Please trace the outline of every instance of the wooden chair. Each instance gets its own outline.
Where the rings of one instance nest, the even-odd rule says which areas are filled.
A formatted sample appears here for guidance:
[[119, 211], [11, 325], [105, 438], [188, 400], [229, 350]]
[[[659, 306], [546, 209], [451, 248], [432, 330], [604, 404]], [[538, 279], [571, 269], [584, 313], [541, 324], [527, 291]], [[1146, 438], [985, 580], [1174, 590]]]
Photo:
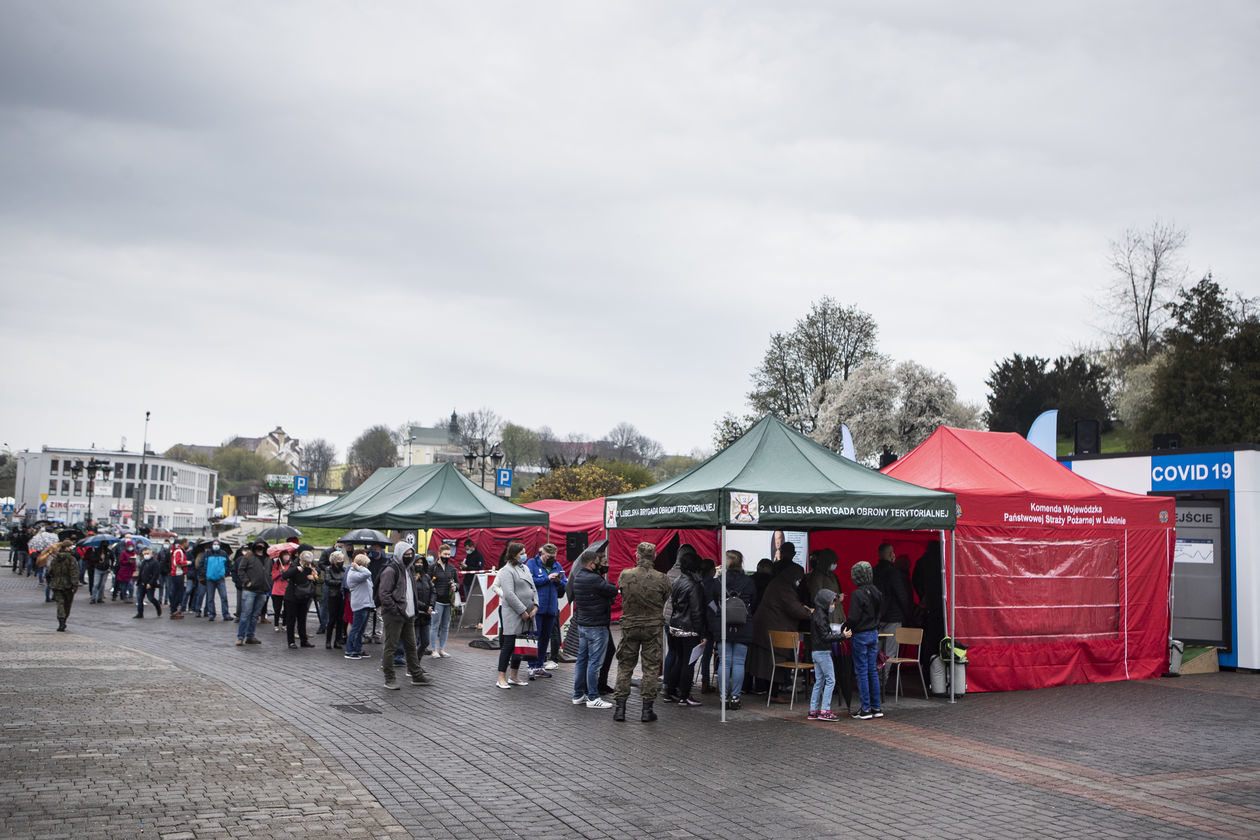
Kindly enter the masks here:
[[[792, 691], [789, 709], [793, 709], [798, 675], [804, 672], [812, 673], [814, 668], [813, 662], [803, 664], [800, 660], [800, 648], [803, 633], [789, 631], [769, 631], [769, 636], [773, 663], [771, 678], [771, 688], [767, 693], [767, 707], [771, 701], [775, 671], [779, 668], [789, 669], [792, 673]], [[790, 651], [790, 659], [786, 656], [784, 661], [779, 663], [777, 653]]]
[[[901, 666], [905, 664], [914, 664], [918, 670], [923, 687], [925, 700], [928, 699], [928, 690], [921, 664], [918, 655], [924, 632], [922, 628], [900, 627], [896, 630], [895, 637], [898, 647], [897, 656], [888, 660], [887, 663], [890, 667], [889, 674], [891, 678], [891, 666], [896, 666], [897, 672], [897, 683], [895, 691], [895, 702], [899, 701], [901, 685]], [[904, 655], [906, 646], [914, 647], [915, 656], [909, 657]]]

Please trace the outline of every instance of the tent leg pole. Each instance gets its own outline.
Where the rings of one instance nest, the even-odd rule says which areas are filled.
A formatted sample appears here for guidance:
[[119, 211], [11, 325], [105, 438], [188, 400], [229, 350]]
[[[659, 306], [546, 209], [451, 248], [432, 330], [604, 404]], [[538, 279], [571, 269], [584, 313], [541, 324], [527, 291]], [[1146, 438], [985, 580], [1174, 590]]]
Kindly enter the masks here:
[[725, 724], [727, 709], [725, 699], [728, 695], [726, 651], [727, 637], [727, 608], [726, 604], [727, 592], [726, 527], [722, 527], [719, 531], [720, 540], [719, 551], [719, 560], [721, 572], [721, 588], [720, 595], [721, 623], [720, 644], [718, 660], [720, 664], [718, 684], [719, 689], [720, 717], [720, 722]]
[[[956, 669], [955, 654], [956, 630], [955, 626], [954, 595], [954, 588], [956, 581], [956, 545], [955, 532], [950, 530], [949, 573], [949, 586], [945, 591], [948, 619], [947, 634], [951, 641], [950, 646], [949, 678], [950, 692], [950, 704], [956, 703], [955, 686]], [[945, 532], [941, 531], [943, 549], [945, 542]], [[942, 567], [942, 576], [944, 577], [944, 567]]]

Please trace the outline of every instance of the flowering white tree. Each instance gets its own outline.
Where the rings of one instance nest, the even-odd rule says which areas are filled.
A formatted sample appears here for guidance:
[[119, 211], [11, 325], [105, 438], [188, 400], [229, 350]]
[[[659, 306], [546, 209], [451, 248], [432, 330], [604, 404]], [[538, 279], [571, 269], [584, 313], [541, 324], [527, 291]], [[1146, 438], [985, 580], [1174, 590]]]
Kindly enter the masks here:
[[841, 445], [841, 424], [847, 424], [852, 434], [857, 460], [871, 464], [877, 463], [884, 445], [900, 456], [920, 444], [940, 425], [974, 429], [980, 428], [980, 408], [958, 401], [956, 386], [944, 375], [910, 360], [894, 365], [885, 358], [877, 357], [865, 361], [852, 371], [847, 381], [832, 377], [818, 392], [819, 405], [818, 423], [812, 437], [837, 452]]

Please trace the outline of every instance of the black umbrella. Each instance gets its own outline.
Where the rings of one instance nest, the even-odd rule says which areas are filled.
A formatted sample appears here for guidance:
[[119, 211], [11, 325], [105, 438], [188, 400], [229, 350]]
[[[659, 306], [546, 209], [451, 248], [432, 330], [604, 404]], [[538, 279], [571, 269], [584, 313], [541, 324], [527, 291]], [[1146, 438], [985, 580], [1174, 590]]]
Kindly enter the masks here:
[[58, 537], [62, 540], [72, 540], [76, 541], [82, 539], [86, 536], [80, 528], [66, 528], [58, 531]]
[[225, 553], [230, 553], [233, 548], [233, 544], [226, 540], [218, 538], [205, 538], [197, 541], [192, 547], [191, 554], [194, 557], [207, 550], [217, 541]]
[[352, 544], [365, 544], [390, 545], [390, 540], [386, 535], [376, 530], [365, 528], [361, 528], [352, 531], [339, 538], [337, 542]]
[[294, 527], [286, 525], [276, 525], [267, 528], [258, 534], [256, 538], [270, 541], [275, 540], [286, 540], [291, 537], [298, 537], [302, 536], [302, 532]]

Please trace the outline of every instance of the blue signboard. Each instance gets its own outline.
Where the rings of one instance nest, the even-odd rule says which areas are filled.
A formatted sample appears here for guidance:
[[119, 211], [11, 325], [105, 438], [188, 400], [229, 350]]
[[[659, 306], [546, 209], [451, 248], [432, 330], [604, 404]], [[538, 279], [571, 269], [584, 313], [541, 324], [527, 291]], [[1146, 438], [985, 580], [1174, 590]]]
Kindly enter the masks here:
[[509, 469], [497, 469], [497, 487], [504, 488], [512, 488], [513, 470]]
[[1158, 455], [1151, 457], [1151, 487], [1153, 492], [1181, 490], [1212, 489], [1223, 489], [1232, 490], [1234, 486], [1234, 453], [1230, 452]]
[[47, 514], [47, 507], [46, 503], [41, 503], [38, 508], [38, 512], [41, 514]]
[[308, 477], [299, 475], [294, 477], [293, 487], [295, 496], [307, 496], [308, 481]]
[[14, 513], [15, 509], [14, 505], [5, 503], [0, 511], [4, 514], [8, 515]]

